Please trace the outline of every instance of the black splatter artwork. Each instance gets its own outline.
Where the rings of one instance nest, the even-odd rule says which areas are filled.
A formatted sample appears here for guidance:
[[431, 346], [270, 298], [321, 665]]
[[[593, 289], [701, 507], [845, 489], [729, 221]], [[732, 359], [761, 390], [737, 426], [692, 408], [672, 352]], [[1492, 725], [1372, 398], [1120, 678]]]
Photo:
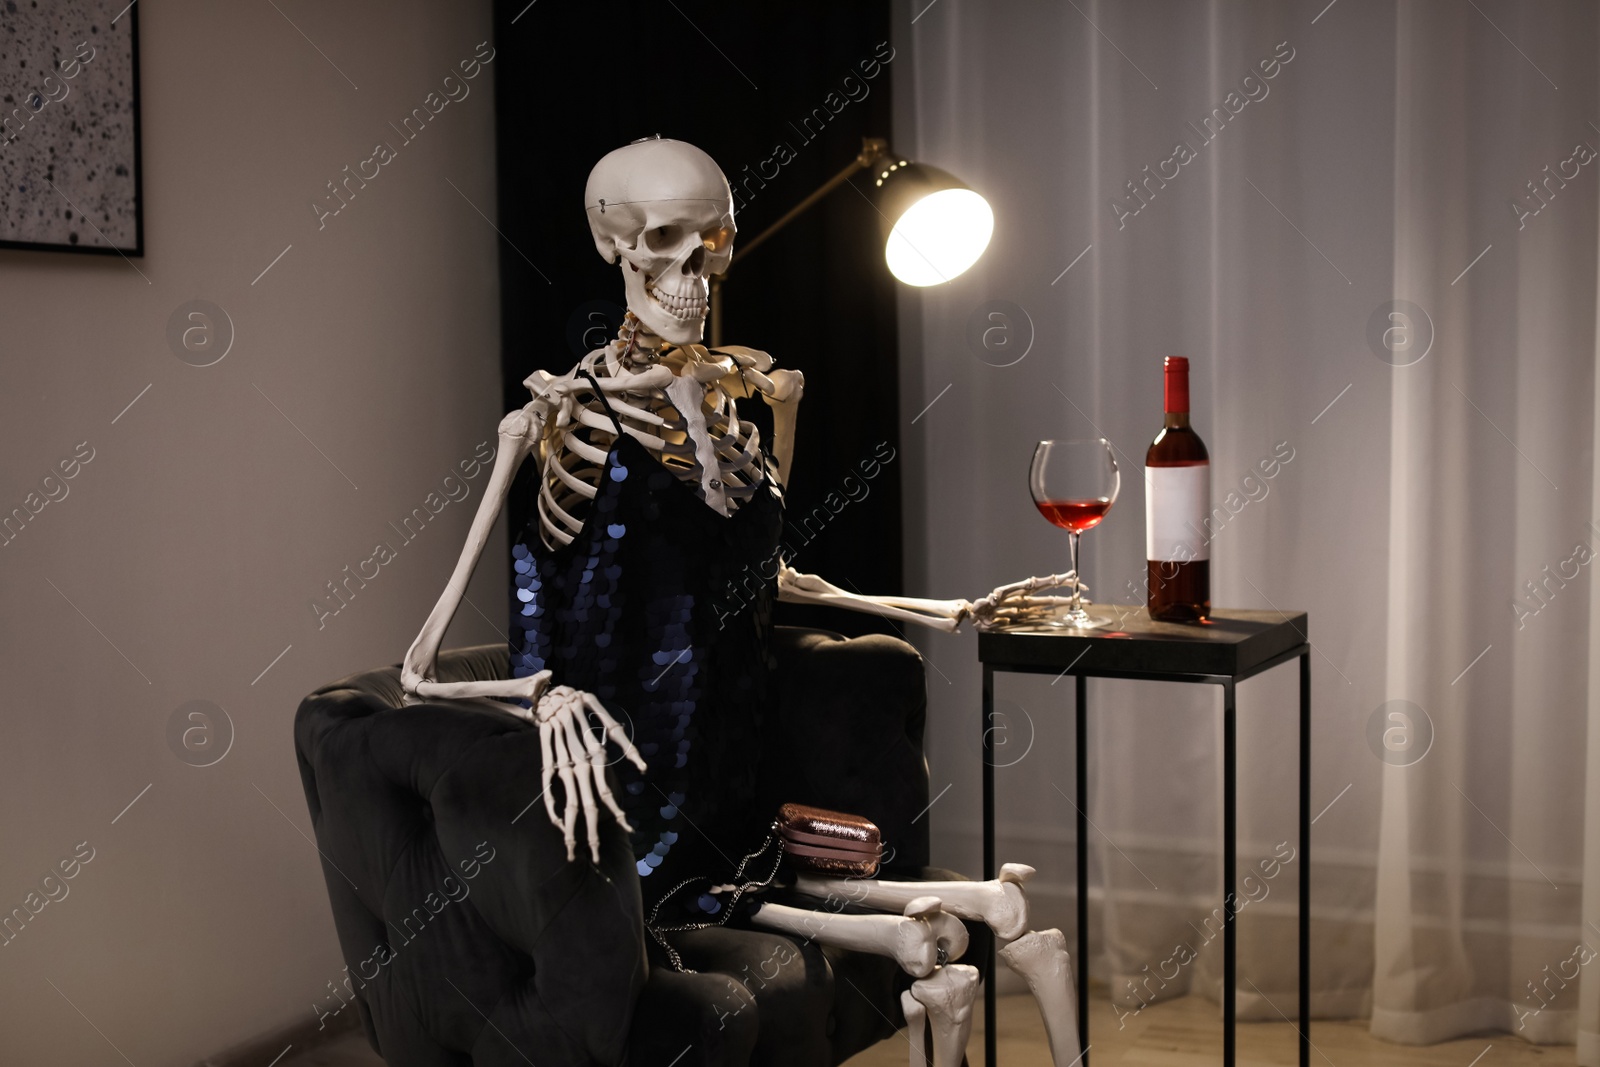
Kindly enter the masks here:
[[0, 0], [0, 242], [94, 250], [136, 252], [140, 243], [137, 161], [136, 13], [128, 0]]

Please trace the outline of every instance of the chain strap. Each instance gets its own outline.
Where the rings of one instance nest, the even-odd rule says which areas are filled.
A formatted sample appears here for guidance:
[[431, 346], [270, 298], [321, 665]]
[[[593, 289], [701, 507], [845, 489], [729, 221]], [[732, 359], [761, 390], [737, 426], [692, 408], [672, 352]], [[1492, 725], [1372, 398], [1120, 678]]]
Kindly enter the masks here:
[[[777, 878], [784, 853], [784, 844], [775, 821], [765, 841], [758, 849], [743, 856], [732, 877], [737, 884], [725, 903], [720, 918], [707, 921], [665, 926], [657, 925], [657, 919], [662, 907], [684, 889], [703, 881], [710, 882], [709, 876], [696, 876], [684, 880], [667, 892], [654, 906], [645, 925], [646, 930], [666, 953], [674, 969], [681, 973], [698, 973], [685, 966], [679, 953], [666, 937], [666, 933], [687, 932], [725, 925], [743, 898], [753, 892], [770, 887]], [[774, 850], [770, 870], [761, 878], [745, 881], [747, 868], [770, 849]]]

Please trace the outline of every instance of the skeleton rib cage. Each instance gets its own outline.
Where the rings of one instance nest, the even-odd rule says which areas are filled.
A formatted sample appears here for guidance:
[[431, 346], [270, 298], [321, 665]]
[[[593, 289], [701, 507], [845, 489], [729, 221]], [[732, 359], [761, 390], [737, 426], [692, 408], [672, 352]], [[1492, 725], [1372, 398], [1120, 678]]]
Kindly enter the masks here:
[[[739, 418], [734, 396], [724, 389], [722, 376], [703, 385], [697, 377], [675, 377], [666, 387], [645, 388], [640, 375], [624, 362], [628, 341], [618, 340], [585, 356], [571, 373], [534, 388], [536, 404], [543, 400], [545, 432], [537, 449], [540, 474], [538, 502], [542, 540], [552, 550], [570, 542], [581, 530], [589, 502], [594, 498], [606, 457], [616, 436], [614, 424], [584, 375], [592, 375], [607, 391], [606, 399], [624, 431], [651, 450], [666, 469], [697, 488], [708, 506], [729, 516], [752, 498], [767, 468], [758, 426]], [[710, 372], [738, 362], [718, 351], [701, 362], [699, 346], [692, 346], [686, 357]]]

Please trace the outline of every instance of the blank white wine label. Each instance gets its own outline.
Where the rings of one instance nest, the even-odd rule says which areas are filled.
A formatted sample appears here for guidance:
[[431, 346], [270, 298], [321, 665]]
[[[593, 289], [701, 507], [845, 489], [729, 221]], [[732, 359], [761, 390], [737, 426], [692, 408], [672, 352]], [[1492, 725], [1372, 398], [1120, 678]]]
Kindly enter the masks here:
[[1184, 562], [1209, 559], [1209, 541], [1205, 526], [1209, 505], [1209, 464], [1172, 467], [1145, 467], [1147, 560]]

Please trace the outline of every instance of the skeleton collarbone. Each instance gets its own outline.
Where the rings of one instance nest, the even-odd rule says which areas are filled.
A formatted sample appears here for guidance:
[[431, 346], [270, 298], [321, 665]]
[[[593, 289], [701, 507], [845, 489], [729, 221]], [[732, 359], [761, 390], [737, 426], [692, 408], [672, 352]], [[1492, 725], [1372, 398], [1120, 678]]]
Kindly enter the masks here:
[[559, 377], [540, 375], [529, 379], [536, 406], [543, 405], [545, 428], [538, 451], [541, 474], [538, 507], [543, 541], [552, 549], [571, 541], [582, 530], [589, 503], [596, 495], [606, 458], [615, 440], [615, 424], [583, 375], [591, 375], [600, 383], [623, 431], [642, 444], [667, 470], [690, 486], [711, 509], [726, 517], [751, 500], [760, 485], [765, 465], [758, 428], [738, 415], [734, 397], [742, 391], [736, 361], [693, 346], [668, 350], [657, 362], [640, 369], [622, 361], [620, 344], [614, 343], [585, 356], [573, 370]]

